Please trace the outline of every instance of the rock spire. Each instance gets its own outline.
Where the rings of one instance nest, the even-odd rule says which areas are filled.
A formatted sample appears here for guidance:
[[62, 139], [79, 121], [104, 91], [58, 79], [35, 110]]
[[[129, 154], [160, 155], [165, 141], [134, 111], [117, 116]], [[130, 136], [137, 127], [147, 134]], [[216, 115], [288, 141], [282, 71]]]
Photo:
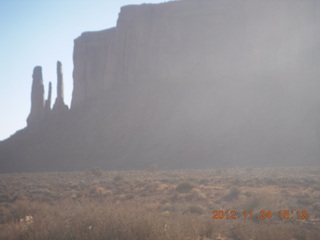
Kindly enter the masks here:
[[31, 95], [31, 110], [29, 115], [27, 119], [27, 122], [28, 126], [35, 125], [40, 122], [42, 121], [44, 114], [44, 89], [42, 73], [42, 69], [40, 66], [36, 66], [33, 71], [33, 76], [32, 74], [33, 79]]
[[57, 62], [57, 96], [54, 104], [51, 109], [52, 95], [52, 84], [50, 81], [48, 88], [48, 96], [46, 100], [44, 98], [44, 87], [43, 83], [42, 70], [41, 66], [35, 66], [33, 73], [33, 79], [31, 95], [31, 110], [29, 115], [27, 119], [27, 123], [28, 127], [32, 126], [36, 126], [40, 123], [47, 120], [54, 116], [62, 116], [65, 112], [69, 110], [68, 106], [64, 103], [63, 82], [62, 65], [60, 61]]
[[64, 94], [63, 90], [64, 90], [63, 80], [63, 76], [62, 65], [60, 61], [57, 61], [57, 96], [53, 107], [53, 111], [64, 111], [69, 109], [67, 105], [64, 102]]
[[60, 61], [57, 61], [57, 100], [64, 101], [63, 98], [64, 100], [63, 84], [63, 78], [62, 65]]
[[49, 82], [48, 91], [48, 97], [45, 103], [45, 112], [46, 116], [49, 115], [49, 114], [51, 110], [51, 106], [52, 90], [52, 84], [53, 83]]

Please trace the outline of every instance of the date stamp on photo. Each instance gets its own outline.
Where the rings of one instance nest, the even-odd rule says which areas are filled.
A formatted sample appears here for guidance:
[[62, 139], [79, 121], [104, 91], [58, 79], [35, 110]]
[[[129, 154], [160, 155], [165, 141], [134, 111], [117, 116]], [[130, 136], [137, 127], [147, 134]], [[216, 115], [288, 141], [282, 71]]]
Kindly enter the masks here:
[[219, 210], [216, 210], [212, 211], [212, 215], [213, 214], [211, 218], [215, 220], [224, 219], [270, 219], [274, 218], [283, 219], [289, 220], [287, 219], [298, 219], [307, 220], [308, 216], [308, 212], [305, 210], [290, 211], [288, 210], [280, 210], [276, 212], [271, 211], [261, 210], [260, 212], [254, 213], [252, 212], [254, 211], [243, 211], [241, 212], [232, 210], [228, 211]]

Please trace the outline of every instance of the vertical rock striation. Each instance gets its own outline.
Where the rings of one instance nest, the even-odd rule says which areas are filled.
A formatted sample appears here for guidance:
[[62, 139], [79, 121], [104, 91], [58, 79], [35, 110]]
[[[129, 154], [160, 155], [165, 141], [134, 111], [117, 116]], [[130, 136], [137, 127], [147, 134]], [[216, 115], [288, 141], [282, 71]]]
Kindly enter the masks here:
[[35, 126], [40, 122], [43, 120], [44, 114], [44, 89], [42, 73], [42, 69], [40, 66], [36, 66], [33, 71], [33, 79], [31, 95], [31, 110], [29, 115], [27, 119], [27, 122], [28, 126]]
[[85, 32], [78, 38], [74, 40], [74, 50], [73, 59], [75, 68], [73, 72], [74, 84], [71, 107], [83, 107], [83, 105], [89, 102], [93, 99], [104, 94], [106, 90], [111, 88], [112, 84], [116, 83], [115, 75], [116, 57], [114, 48], [116, 41], [116, 28], [114, 28], [96, 32]]

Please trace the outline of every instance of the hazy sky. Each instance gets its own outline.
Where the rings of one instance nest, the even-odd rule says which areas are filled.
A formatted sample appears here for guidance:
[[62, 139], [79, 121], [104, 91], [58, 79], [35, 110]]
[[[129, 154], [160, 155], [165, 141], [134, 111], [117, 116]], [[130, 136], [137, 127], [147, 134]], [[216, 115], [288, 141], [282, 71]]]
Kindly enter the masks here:
[[60, 60], [63, 65], [65, 88], [65, 102], [70, 106], [73, 82], [72, 76], [73, 64], [72, 60], [73, 48], [73, 40], [79, 36], [83, 31], [93, 31], [105, 29], [115, 26], [121, 6], [133, 4], [152, 3], [166, 2], [162, 0], [99, 0], [95, 1], [91, 0], [64, 0], [0, 0], [0, 88], [1, 92], [0, 97], [0, 140], [7, 138], [16, 131], [26, 126], [26, 119], [30, 110], [30, 98], [33, 68], [38, 65], [42, 66], [42, 70], [45, 87], [45, 97], [47, 97], [48, 82], [51, 81], [53, 85], [53, 91], [52, 102], [55, 102], [56, 92], [56, 61]]

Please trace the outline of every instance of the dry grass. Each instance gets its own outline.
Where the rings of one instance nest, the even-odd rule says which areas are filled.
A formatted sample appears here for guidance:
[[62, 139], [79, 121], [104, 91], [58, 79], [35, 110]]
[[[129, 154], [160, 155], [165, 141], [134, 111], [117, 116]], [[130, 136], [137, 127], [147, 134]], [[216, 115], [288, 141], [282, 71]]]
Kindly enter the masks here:
[[[192, 239], [198, 240], [219, 239], [237, 240], [258, 239], [286, 239], [307, 240], [320, 239], [320, 223], [312, 220], [319, 217], [320, 188], [319, 169], [305, 168], [255, 169], [228, 169], [157, 171], [153, 169], [149, 171], [107, 172], [96, 168], [82, 172], [68, 173], [4, 174], [0, 175], [0, 239], [16, 240], [85, 239], [141, 240]], [[213, 210], [236, 211], [241, 216], [242, 211], [253, 211], [254, 219], [211, 219]], [[280, 210], [308, 210], [308, 220], [296, 219], [280, 220], [276, 213]], [[273, 215], [272, 219], [258, 219], [261, 210], [272, 211]]]

